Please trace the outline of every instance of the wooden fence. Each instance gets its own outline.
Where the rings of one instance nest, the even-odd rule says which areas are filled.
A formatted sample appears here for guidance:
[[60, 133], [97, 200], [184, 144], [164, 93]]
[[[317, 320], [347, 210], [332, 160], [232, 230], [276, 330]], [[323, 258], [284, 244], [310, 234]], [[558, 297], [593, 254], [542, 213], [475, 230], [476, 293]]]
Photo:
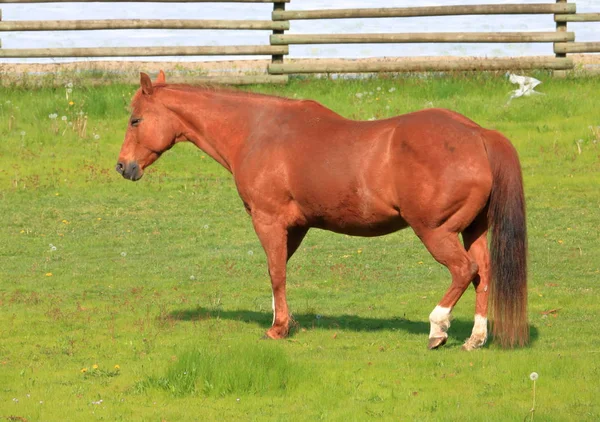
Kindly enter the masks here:
[[[0, 58], [67, 57], [103, 57], [251, 55], [272, 56], [266, 75], [245, 76], [238, 78], [227, 78], [227, 83], [286, 82], [288, 74], [311, 73], [447, 71], [458, 70], [486, 70], [551, 69], [559, 72], [572, 69], [575, 64], [566, 54], [600, 52], [600, 42], [575, 42], [575, 33], [567, 29], [568, 22], [600, 22], [600, 13], [576, 14], [576, 4], [564, 0], [543, 4], [496, 4], [453, 6], [395, 7], [353, 9], [285, 10], [291, 0], [93, 0], [97, 2], [134, 2], [143, 1], [193, 3], [273, 3], [273, 11], [269, 20], [195, 20], [153, 19], [45, 21], [3, 21], [0, 9], [0, 31], [66, 31], [112, 29], [210, 29], [271, 30], [270, 43], [265, 45], [207, 46], [179, 47], [108, 47], [86, 48], [0, 49]], [[463, 32], [339, 34], [289, 34], [290, 21], [303, 20], [388, 18], [392, 17], [457, 16], [462, 15], [553, 15], [556, 26], [555, 32]], [[555, 56], [541, 57], [481, 58], [455, 58], [441, 57], [437, 59], [387, 60], [382, 59], [369, 61], [320, 59], [296, 61], [283, 59], [289, 52], [289, 45], [304, 44], [352, 44], [356, 43], [553, 43]], [[69, 2], [74, 0], [0, 0], [0, 3], [24, 3]]]
[[[0, 33], [6, 31], [53, 31], [147, 29], [252, 30], [271, 30], [277, 35], [290, 28], [289, 21], [259, 20], [191, 20], [169, 19], [125, 19], [56, 21], [58, 20], [32, 21], [3, 21], [0, 9]], [[277, 64], [283, 62], [283, 56], [288, 54], [290, 48], [286, 45], [266, 45], [256, 45], [161, 47], [117, 47], [6, 49], [0, 48], [0, 58], [47, 58], [70, 57], [74, 58], [105, 57], [209, 56], [272, 56], [271, 62]], [[283, 10], [283, 5], [291, 0], [78, 0], [82, 2], [131, 3], [136, 2], [218, 3], [272, 3], [275, 11]], [[194, 78], [198, 80], [236, 84], [261, 83], [287, 83], [288, 75], [263, 74], [206, 78]], [[72, 2], [76, 0], [0, 0], [0, 4], [5, 3], [62, 3]]]

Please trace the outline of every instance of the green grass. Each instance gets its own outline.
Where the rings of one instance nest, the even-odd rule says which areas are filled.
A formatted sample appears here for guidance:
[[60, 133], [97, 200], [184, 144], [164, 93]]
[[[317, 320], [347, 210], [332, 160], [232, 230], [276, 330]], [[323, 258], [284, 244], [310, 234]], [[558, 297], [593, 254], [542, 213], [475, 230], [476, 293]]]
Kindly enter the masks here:
[[[511, 86], [504, 77], [481, 74], [440, 78], [399, 78], [337, 81], [298, 79], [285, 86], [263, 86], [250, 89], [291, 97], [316, 99], [345, 116], [358, 119], [382, 118], [431, 106], [453, 108], [487, 127], [500, 130], [514, 142], [522, 159], [528, 208], [531, 346], [507, 352], [493, 344], [469, 354], [459, 348], [471, 331], [475, 296], [470, 289], [456, 307], [449, 342], [441, 351], [427, 352], [428, 315], [449, 285], [448, 271], [434, 261], [410, 230], [375, 239], [353, 238], [313, 229], [289, 265], [288, 299], [297, 323], [289, 339], [277, 342], [259, 340], [271, 322], [271, 295], [263, 253], [228, 172], [190, 145], [179, 145], [159, 160], [139, 183], [126, 182], [113, 170], [128, 118], [127, 104], [136, 87], [121, 85], [98, 87], [75, 85], [67, 101], [65, 88], [0, 88], [0, 336], [0, 420], [185, 420], [523, 420], [532, 408], [532, 371], [538, 372], [535, 419], [548, 421], [599, 420], [600, 350], [598, 290], [600, 279], [600, 154], [599, 77], [557, 80], [540, 73], [542, 95], [517, 99], [505, 107]], [[81, 110], [87, 118], [85, 137], [60, 120], [74, 121]], [[58, 113], [55, 124], [47, 115]]]

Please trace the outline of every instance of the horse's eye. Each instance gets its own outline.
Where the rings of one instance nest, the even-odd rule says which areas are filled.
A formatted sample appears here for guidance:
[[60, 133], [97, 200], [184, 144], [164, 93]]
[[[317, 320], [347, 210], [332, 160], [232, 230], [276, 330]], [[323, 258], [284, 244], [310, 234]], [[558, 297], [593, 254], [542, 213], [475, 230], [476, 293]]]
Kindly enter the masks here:
[[140, 118], [135, 118], [131, 120], [131, 125], [134, 126], [134, 127], [139, 125], [139, 123], [143, 120]]

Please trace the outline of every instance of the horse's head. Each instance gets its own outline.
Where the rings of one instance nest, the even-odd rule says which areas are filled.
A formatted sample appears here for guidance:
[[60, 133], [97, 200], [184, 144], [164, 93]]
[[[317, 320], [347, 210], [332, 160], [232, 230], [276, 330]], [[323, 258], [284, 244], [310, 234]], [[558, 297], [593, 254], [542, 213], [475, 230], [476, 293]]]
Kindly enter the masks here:
[[[171, 111], [156, 98], [155, 88], [147, 74], [141, 72], [141, 86], [134, 96], [131, 104], [132, 112], [115, 170], [125, 178], [134, 181], [139, 180], [143, 175], [144, 169], [150, 165], [159, 158], [161, 154], [171, 148], [182, 134], [178, 128], [179, 120]], [[161, 70], [154, 84], [165, 84], [165, 73]]]

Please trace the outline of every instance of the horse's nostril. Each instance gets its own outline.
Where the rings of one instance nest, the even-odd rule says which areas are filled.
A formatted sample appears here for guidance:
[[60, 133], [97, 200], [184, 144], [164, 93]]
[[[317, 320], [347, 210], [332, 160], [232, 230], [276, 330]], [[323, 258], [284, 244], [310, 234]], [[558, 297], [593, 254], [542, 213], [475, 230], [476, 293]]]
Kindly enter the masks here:
[[122, 175], [123, 175], [124, 169], [124, 164], [120, 162], [118, 162], [115, 168], [118, 173]]

